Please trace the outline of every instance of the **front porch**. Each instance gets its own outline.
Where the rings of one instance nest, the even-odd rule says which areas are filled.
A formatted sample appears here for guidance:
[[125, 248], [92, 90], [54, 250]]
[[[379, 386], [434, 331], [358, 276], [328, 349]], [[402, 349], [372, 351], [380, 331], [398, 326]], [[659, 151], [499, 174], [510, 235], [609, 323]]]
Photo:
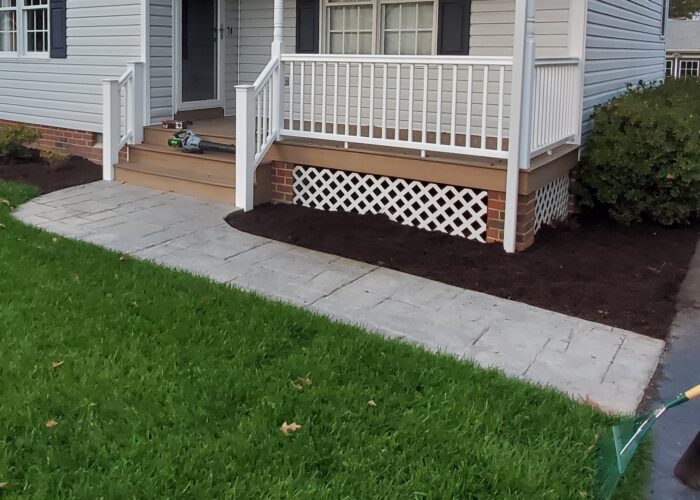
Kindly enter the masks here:
[[[513, 0], [511, 8], [485, 16], [483, 0], [474, 0], [470, 5], [469, 39], [464, 55], [440, 55], [434, 44], [430, 55], [386, 54], [388, 47], [376, 45], [369, 54], [300, 53], [299, 19], [291, 23], [298, 33], [295, 41], [290, 40], [287, 23], [290, 5], [274, 0], [272, 24], [258, 30], [261, 37], [270, 36], [268, 64], [257, 66], [247, 59], [245, 18], [265, 6], [242, 3], [236, 16], [237, 30], [228, 29], [232, 8], [223, 0], [218, 5], [220, 23], [215, 40], [219, 90], [200, 103], [201, 107], [214, 105], [224, 117], [195, 121], [194, 131], [219, 142], [236, 143], [236, 157], [213, 155], [194, 157], [166, 150], [167, 133], [150, 126], [142, 137], [137, 123], [152, 123], [198, 109], [197, 103], [183, 103], [184, 89], [183, 63], [170, 60], [172, 96], [159, 87], [163, 72], [150, 65], [149, 86], [139, 95], [137, 70], [129, 72], [104, 92], [113, 109], [107, 137], [105, 178], [110, 178], [116, 148], [130, 144], [129, 161], [118, 164], [116, 178], [156, 187], [154, 175], [174, 179], [168, 189], [184, 191], [186, 182], [209, 186], [189, 189], [188, 195], [211, 191], [210, 199], [231, 201], [247, 211], [263, 200], [292, 202], [295, 166], [316, 167], [493, 192], [505, 206], [496, 210], [500, 227], [473, 237], [480, 241], [503, 241], [508, 252], [529, 245], [518, 231], [519, 196], [534, 197], [541, 191], [557, 193], [551, 213], [561, 215], [567, 204], [564, 179], [577, 160], [575, 152], [581, 140], [582, 36], [583, 22], [577, 22], [581, 6], [568, 0], [555, 0], [538, 9], [535, 0]], [[509, 47], [497, 46], [484, 27], [495, 29], [494, 21], [512, 22]], [[116, 125], [118, 98], [131, 99], [135, 102], [146, 101], [144, 116], [127, 104], [121, 128]], [[172, 30], [177, 35], [182, 29], [182, 4], [185, 0], [173, 3]], [[328, 33], [323, 31], [315, 51], [334, 52]], [[469, 216], [486, 219], [492, 214], [487, 203]], [[236, 78], [231, 75], [229, 48], [235, 48]], [[258, 74], [253, 84], [242, 83], [249, 74]], [[440, 25], [433, 24], [430, 32], [436, 41]], [[332, 11], [319, 8], [322, 19]]]

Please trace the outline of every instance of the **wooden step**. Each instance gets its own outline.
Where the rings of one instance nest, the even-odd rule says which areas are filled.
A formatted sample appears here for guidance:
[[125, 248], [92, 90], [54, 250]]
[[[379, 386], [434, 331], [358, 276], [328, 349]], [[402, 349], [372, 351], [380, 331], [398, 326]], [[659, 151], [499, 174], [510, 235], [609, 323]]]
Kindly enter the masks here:
[[216, 185], [150, 173], [145, 171], [133, 168], [135, 165], [125, 166], [130, 164], [119, 164], [115, 169], [115, 180], [129, 184], [132, 184], [168, 192], [173, 192], [211, 201], [226, 204], [233, 206], [235, 202], [235, 190], [233, 187]]
[[[165, 129], [160, 126], [149, 126], [144, 128], [144, 143], [150, 145], [161, 147], [167, 147], [167, 143], [176, 131], [175, 130]], [[195, 125], [193, 129], [201, 139], [209, 141], [229, 145], [235, 145], [235, 140], [233, 137], [233, 130], [231, 136], [227, 136], [203, 132], [200, 132]]]
[[217, 185], [232, 187], [235, 185], [235, 164], [232, 155], [217, 153], [196, 154], [184, 153], [176, 149], [143, 144], [129, 147], [129, 160], [125, 166], [131, 164], [135, 165], [134, 169], [154, 174]]

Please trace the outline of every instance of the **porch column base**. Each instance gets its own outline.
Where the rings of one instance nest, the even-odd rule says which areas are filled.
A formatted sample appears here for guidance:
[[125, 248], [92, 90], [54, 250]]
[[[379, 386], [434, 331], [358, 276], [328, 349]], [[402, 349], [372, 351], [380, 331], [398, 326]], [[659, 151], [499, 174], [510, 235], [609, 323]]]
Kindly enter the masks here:
[[[520, 252], [525, 250], [534, 244], [535, 238], [535, 227], [536, 195], [534, 192], [527, 195], [519, 195], [517, 210], [518, 216], [516, 226], [516, 251]], [[487, 241], [487, 243], [502, 243], [504, 239], [505, 215], [505, 207], [506, 193], [497, 191], [488, 191]]]

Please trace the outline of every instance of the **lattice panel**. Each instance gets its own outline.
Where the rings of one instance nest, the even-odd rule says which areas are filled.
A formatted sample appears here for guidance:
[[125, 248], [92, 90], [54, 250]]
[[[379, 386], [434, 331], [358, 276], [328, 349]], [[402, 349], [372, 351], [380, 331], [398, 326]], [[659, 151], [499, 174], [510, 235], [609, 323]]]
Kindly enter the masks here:
[[568, 215], [569, 189], [569, 176], [568, 173], [539, 189], [536, 194], [536, 209], [535, 232], [539, 231], [544, 224], [551, 224], [563, 220]]
[[318, 168], [297, 166], [293, 171], [294, 204], [329, 211], [343, 211], [364, 214], [383, 214], [393, 221], [430, 231], [437, 231], [485, 243], [487, 223], [487, 192], [471, 189], [403, 179]]

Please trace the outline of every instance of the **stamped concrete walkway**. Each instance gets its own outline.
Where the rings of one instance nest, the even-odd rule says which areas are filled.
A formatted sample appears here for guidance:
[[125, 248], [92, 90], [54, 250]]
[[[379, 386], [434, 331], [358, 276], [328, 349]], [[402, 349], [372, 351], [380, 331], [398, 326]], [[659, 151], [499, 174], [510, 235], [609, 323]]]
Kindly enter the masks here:
[[184, 196], [115, 183], [99, 182], [44, 195], [16, 209], [15, 216], [25, 222], [64, 236], [87, 241], [126, 254], [207, 276], [211, 279], [305, 307], [339, 320], [361, 325], [374, 331], [502, 370], [509, 375], [555, 387], [577, 398], [588, 399], [613, 412], [635, 411], [656, 368], [665, 343], [633, 333], [394, 271], [285, 244], [234, 230], [222, 220], [232, 207], [209, 203]]

